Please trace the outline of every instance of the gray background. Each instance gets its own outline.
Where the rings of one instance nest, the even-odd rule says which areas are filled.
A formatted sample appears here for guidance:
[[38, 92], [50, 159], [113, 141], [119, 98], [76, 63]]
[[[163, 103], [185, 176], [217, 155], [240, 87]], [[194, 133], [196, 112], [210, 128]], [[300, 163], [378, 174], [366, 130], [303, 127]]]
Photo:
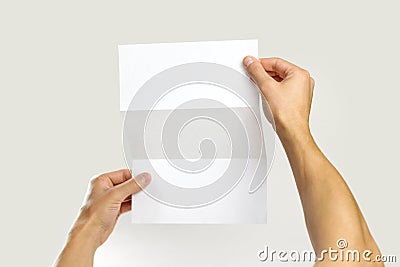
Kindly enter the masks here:
[[[124, 167], [121, 141], [122, 125], [119, 102], [117, 44], [259, 38], [261, 56], [279, 56], [292, 61], [310, 70], [317, 82], [311, 120], [313, 133], [323, 150], [345, 176], [357, 199], [373, 233], [384, 253], [400, 256], [399, 233], [400, 218], [398, 211], [400, 178], [398, 174], [400, 141], [399, 114], [399, 29], [400, 21], [398, 1], [249, 1], [235, 4], [231, 1], [41, 1], [2, 1], [0, 5], [0, 96], [1, 136], [0, 142], [2, 187], [1, 194], [1, 266], [49, 266], [61, 248], [69, 228], [79, 209], [89, 178], [94, 174]], [[268, 264], [258, 262], [256, 253], [266, 245], [276, 249], [310, 249], [303, 221], [301, 208], [291, 173], [282, 149], [278, 144], [276, 159], [268, 183], [269, 222], [264, 226], [196, 226], [130, 225], [130, 215], [122, 217], [110, 240], [97, 253], [95, 266], [263, 266]], [[292, 266], [312, 266], [307, 263]]]

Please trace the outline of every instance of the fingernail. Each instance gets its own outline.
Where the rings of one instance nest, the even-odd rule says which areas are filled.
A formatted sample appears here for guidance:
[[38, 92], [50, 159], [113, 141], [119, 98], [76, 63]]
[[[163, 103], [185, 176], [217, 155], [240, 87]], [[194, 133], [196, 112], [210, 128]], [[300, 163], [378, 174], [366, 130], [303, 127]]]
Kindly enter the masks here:
[[148, 173], [143, 173], [138, 176], [140, 177], [137, 177], [137, 179], [140, 184], [141, 185], [143, 186], [148, 184], [149, 183], [151, 179], [151, 175]]
[[244, 61], [244, 65], [247, 67], [249, 67], [254, 61], [253, 57], [249, 56], [248, 56], [246, 57], [245, 57]]

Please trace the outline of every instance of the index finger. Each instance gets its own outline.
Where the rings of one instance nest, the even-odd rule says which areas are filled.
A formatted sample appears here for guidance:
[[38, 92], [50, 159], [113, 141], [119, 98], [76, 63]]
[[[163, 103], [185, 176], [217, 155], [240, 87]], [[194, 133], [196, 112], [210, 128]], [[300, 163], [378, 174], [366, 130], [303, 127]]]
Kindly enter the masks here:
[[284, 79], [301, 69], [299, 67], [283, 59], [279, 58], [261, 58], [260, 61], [265, 70], [269, 72], [274, 72], [279, 75], [282, 79]]
[[133, 177], [132, 176], [131, 171], [128, 169], [123, 169], [119, 170], [102, 174], [101, 176], [105, 177], [111, 182], [113, 186], [120, 184], [128, 180]]

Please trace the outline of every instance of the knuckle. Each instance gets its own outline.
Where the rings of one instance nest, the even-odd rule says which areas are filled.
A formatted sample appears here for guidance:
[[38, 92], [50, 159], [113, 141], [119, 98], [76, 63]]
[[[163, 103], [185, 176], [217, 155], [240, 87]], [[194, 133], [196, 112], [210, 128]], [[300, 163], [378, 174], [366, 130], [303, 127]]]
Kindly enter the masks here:
[[272, 57], [271, 59], [273, 63], [274, 67], [275, 66], [282, 64], [282, 63], [284, 60], [282, 58], [278, 57]]
[[271, 59], [275, 61], [282, 61], [282, 58], [278, 57], [272, 57]]
[[92, 178], [90, 180], [90, 184], [93, 185], [97, 183], [100, 178], [101, 175], [94, 175], [96, 176], [92, 176]]
[[301, 73], [305, 78], [310, 79], [311, 77], [311, 76], [308, 70], [303, 69], [302, 68]]
[[312, 87], [316, 86], [315, 85], [315, 81], [314, 78], [310, 77], [310, 79]]
[[89, 186], [93, 188], [97, 183], [96, 179], [97, 179], [97, 177], [95, 178], [91, 178], [89, 182]]
[[105, 177], [104, 174], [99, 174], [101, 175], [96, 175], [91, 178], [90, 181], [90, 185], [93, 186], [94, 186], [103, 181], [104, 181]]
[[311, 80], [311, 76], [309, 72], [310, 71], [308, 71], [304, 69], [299, 69], [297, 72], [299, 79], [300, 77], [303, 81], [307, 82], [305, 81], [309, 81]]

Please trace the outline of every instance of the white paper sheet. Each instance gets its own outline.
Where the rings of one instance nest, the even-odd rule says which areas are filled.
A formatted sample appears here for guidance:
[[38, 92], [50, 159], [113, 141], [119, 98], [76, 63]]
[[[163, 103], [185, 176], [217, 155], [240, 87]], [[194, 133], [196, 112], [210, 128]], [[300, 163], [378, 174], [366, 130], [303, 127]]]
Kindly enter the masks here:
[[[258, 56], [258, 40], [236, 40], [234, 41], [187, 42], [180, 43], [143, 44], [127, 45], [119, 45], [119, 52], [120, 91], [120, 111], [126, 111], [133, 97], [139, 88], [147, 81], [155, 75], [169, 68], [186, 63], [199, 62], [208, 62], [220, 64], [233, 68], [243, 74], [246, 73], [242, 65], [242, 59], [247, 55]], [[241, 104], [232, 104], [236, 106]]]
[[[150, 172], [155, 179], [163, 179], [168, 183], [180, 188], [194, 188], [203, 187], [215, 183], [226, 168], [228, 162], [232, 160], [239, 165], [246, 161], [246, 169], [240, 181], [230, 192], [216, 202], [198, 207], [184, 208], [165, 204], [143, 192], [133, 195], [133, 205], [132, 222], [137, 223], [220, 223], [225, 224], [248, 223], [266, 223], [266, 183], [262, 184], [255, 193], [249, 193], [249, 186], [253, 179], [251, 170], [256, 169], [258, 165], [265, 164], [256, 157], [233, 159], [225, 155], [216, 158], [212, 167], [197, 175], [187, 173], [180, 175], [176, 169], [170, 167], [170, 162], [162, 158], [141, 158], [140, 154], [129, 161], [128, 165], [132, 164], [132, 170], [135, 175], [153, 169], [162, 174], [158, 175]], [[246, 76], [242, 63], [243, 57], [247, 55], [258, 55], [258, 40], [238, 40], [232, 41], [197, 42], [152, 44], [119, 45], [120, 85], [120, 111], [135, 110], [130, 104], [133, 98], [144, 84], [158, 74], [170, 68], [188, 63], [203, 62], [216, 63], [231, 68]], [[246, 107], [244, 102], [216, 86], [193, 83], [171, 92], [154, 106], [152, 110], [176, 110], [180, 104], [192, 99], [210, 98], [219, 102], [223, 102], [226, 106], [235, 108]], [[247, 96], [245, 92], [243, 98], [248, 99], [250, 103], [259, 101], [257, 92], [250, 88]], [[189, 151], [187, 157], [193, 160], [197, 157]], [[196, 131], [187, 134], [189, 139], [194, 136]], [[246, 129], [247, 132], [254, 136], [251, 129]], [[252, 137], [250, 142], [255, 142]]]

